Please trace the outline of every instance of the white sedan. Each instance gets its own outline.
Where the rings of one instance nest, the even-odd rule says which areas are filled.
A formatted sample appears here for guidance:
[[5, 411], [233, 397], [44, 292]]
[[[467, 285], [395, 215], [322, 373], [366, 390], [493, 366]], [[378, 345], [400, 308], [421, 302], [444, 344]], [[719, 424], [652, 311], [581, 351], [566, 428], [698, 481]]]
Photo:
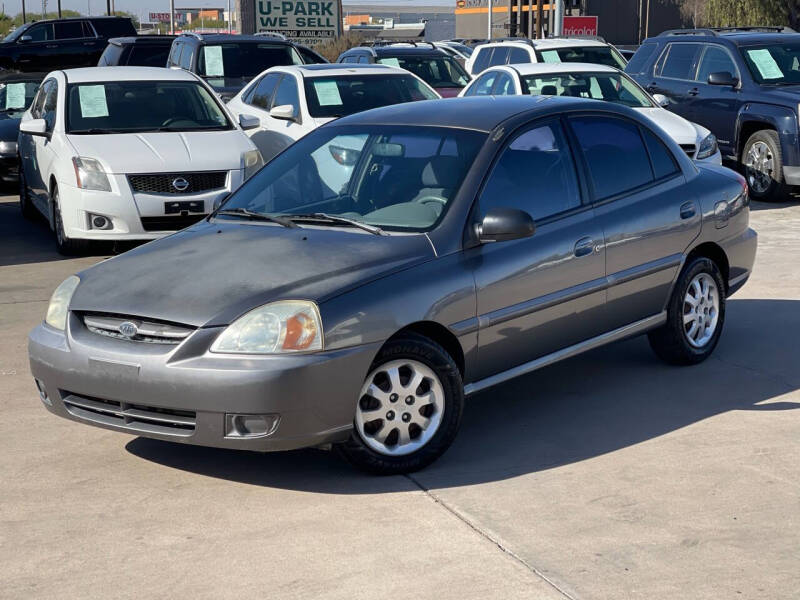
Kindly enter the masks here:
[[41, 212], [51, 223], [59, 251], [68, 254], [81, 250], [92, 240], [142, 240], [160, 237], [189, 225], [207, 215], [221, 199], [234, 190], [263, 164], [260, 154], [241, 128], [255, 125], [252, 119], [234, 123], [208, 84], [187, 71], [140, 67], [96, 67], [51, 72], [44, 80], [30, 108], [22, 117], [18, 142], [20, 157], [20, 206], [26, 217]]
[[262, 154], [264, 160], [268, 161], [291, 144], [323, 124], [340, 117], [387, 105], [441, 98], [437, 92], [417, 76], [403, 69], [387, 65], [361, 64], [318, 64], [274, 67], [263, 72], [226, 105], [235, 116], [257, 118], [261, 125], [247, 132]]
[[707, 129], [663, 108], [668, 101], [664, 96], [651, 96], [624, 72], [612, 67], [595, 64], [569, 63], [528, 63], [495, 67], [485, 70], [462, 91], [460, 96], [503, 95], [532, 95], [580, 97], [623, 104], [643, 113], [664, 130], [693, 160], [721, 164], [721, 156], [715, 136]]

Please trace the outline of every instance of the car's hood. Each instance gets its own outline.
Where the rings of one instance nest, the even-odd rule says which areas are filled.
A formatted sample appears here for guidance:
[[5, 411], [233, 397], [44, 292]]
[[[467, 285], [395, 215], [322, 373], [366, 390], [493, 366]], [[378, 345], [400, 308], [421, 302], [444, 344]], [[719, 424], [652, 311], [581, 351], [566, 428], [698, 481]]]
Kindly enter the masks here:
[[638, 108], [637, 111], [645, 115], [664, 130], [677, 144], [694, 144], [698, 142], [698, 138], [702, 139], [710, 132], [701, 126], [691, 122], [682, 117], [663, 108], [659, 107], [654, 107], [650, 108]]
[[185, 171], [228, 170], [241, 168], [241, 154], [254, 147], [244, 133], [237, 129], [226, 131], [184, 132], [165, 132], [91, 135], [68, 135], [69, 141], [79, 156], [94, 158], [99, 160], [107, 172], [116, 174]]
[[16, 142], [18, 138], [20, 119], [10, 118], [4, 115], [0, 115], [0, 141]]
[[303, 227], [290, 229], [271, 224], [252, 224], [219, 220], [212, 223], [206, 221], [98, 264], [79, 274], [81, 281], [71, 301], [71, 310], [122, 314], [200, 326], [224, 325], [251, 309], [277, 299], [310, 299], [318, 302], [379, 276], [433, 258], [434, 254], [425, 234], [378, 236], [356, 229]]

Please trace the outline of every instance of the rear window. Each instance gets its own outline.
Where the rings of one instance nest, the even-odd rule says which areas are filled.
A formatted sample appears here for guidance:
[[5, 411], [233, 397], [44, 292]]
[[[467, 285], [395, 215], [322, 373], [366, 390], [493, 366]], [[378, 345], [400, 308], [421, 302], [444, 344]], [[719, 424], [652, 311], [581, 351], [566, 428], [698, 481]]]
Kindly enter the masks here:
[[634, 74], [642, 73], [657, 48], [657, 44], [653, 43], [645, 44], [638, 49], [625, 68], [626, 72]]
[[588, 46], [584, 47], [565, 47], [563, 48], [536, 50], [537, 58], [539, 62], [547, 62], [586, 63], [606, 65], [620, 69], [624, 69], [626, 64], [625, 60], [621, 56], [615, 49], [609, 46]]
[[114, 37], [133, 36], [137, 33], [130, 19], [122, 18], [114, 18], [110, 19], [98, 19], [90, 21], [99, 36], [109, 38]]
[[308, 109], [311, 116], [317, 118], [327, 118], [340, 117], [387, 105], [423, 100], [434, 99], [438, 97], [416, 78], [406, 75], [369, 75], [363, 76], [350, 76], [307, 78], [304, 83]]
[[208, 77], [252, 77], [271, 67], [298, 64], [302, 64], [302, 60], [291, 46], [282, 44], [250, 43], [227, 43], [203, 46], [198, 59], [198, 74]]
[[138, 66], [165, 67], [171, 47], [169, 41], [163, 45], [157, 44], [134, 44], [132, 47], [126, 63], [129, 66]]

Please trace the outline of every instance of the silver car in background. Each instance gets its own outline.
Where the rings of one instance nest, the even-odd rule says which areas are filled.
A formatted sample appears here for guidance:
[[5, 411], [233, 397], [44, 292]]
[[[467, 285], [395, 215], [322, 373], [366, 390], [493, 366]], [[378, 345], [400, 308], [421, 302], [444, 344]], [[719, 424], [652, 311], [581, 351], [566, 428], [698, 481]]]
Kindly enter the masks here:
[[[716, 165], [699, 166], [647, 118], [626, 107], [583, 99], [515, 97], [417, 102], [377, 109], [337, 120], [310, 133], [266, 165], [204, 222], [96, 265], [68, 279], [55, 290], [44, 322], [29, 335], [30, 362], [42, 401], [53, 414], [84, 423], [158, 439], [218, 447], [267, 451], [333, 444], [350, 462], [373, 473], [403, 473], [424, 467], [448, 449], [459, 427], [465, 396], [606, 343], [646, 332], [656, 353], [668, 363], [690, 365], [711, 355], [724, 327], [726, 299], [747, 281], [756, 255], [756, 234], [749, 227], [749, 202], [743, 178]], [[324, 160], [343, 138], [360, 141], [345, 165]], [[348, 169], [345, 183], [335, 190], [324, 182], [340, 180], [321, 169]]]

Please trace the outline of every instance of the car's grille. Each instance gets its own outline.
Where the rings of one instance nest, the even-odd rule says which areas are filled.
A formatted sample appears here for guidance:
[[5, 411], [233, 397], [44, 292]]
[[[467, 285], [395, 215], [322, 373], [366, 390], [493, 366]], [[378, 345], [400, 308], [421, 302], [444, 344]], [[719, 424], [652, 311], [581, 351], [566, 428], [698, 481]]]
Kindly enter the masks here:
[[177, 231], [193, 225], [208, 216], [204, 214], [197, 215], [177, 216], [141, 217], [142, 226], [145, 231]]
[[196, 412], [176, 410], [88, 397], [62, 390], [60, 394], [65, 407], [70, 414], [80, 418], [99, 423], [121, 427], [133, 430], [178, 436], [191, 436], [195, 430], [196, 422]]
[[131, 174], [127, 176], [132, 189], [136, 193], [159, 194], [164, 195], [191, 194], [221, 189], [225, 187], [227, 175], [227, 171], [216, 171], [212, 172], [180, 173], [146, 174]]
[[194, 328], [188, 326], [163, 323], [116, 315], [85, 314], [83, 318], [84, 324], [91, 333], [128, 341], [156, 344], [178, 345], [193, 332]]
[[696, 151], [696, 146], [693, 144], [681, 144], [680, 146], [683, 151], [691, 158], [694, 158]]

